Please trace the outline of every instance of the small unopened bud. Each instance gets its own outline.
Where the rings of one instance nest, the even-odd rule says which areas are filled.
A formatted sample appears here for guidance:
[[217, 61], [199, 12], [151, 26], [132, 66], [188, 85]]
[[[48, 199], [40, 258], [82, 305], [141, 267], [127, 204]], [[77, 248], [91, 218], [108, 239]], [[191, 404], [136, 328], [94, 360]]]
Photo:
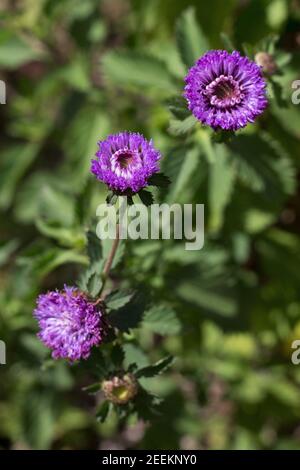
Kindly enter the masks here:
[[263, 72], [269, 75], [270, 75], [274, 74], [277, 70], [277, 65], [272, 55], [268, 53], [264, 52], [260, 52], [255, 55], [255, 60], [256, 64], [262, 68]]
[[116, 376], [108, 380], [103, 381], [102, 386], [102, 390], [106, 398], [110, 401], [116, 404], [121, 405], [127, 404], [130, 401], [137, 395], [138, 391], [138, 384], [136, 379], [133, 374], [128, 373], [120, 377]]

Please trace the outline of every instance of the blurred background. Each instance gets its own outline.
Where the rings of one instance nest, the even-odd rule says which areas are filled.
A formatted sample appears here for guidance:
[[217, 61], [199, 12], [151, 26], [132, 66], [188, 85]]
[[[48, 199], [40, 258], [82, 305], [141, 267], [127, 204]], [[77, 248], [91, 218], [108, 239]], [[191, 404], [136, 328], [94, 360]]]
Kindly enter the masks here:
[[[7, 365], [0, 365], [0, 449], [300, 449], [300, 367], [291, 363], [291, 343], [300, 337], [300, 212], [299, 171], [300, 107], [291, 103], [292, 82], [300, 77], [300, 0], [291, 0], [77, 0], [0, 0], [0, 78], [6, 85], [6, 104], [0, 104], [0, 339], [7, 344]], [[177, 359], [170, 372], [149, 381], [147, 386], [164, 398], [162, 413], [149, 424], [133, 418], [122, 424], [113, 412], [105, 423], [96, 422], [94, 415], [97, 398], [82, 392], [82, 387], [91, 382], [88, 371], [61, 361], [48, 362], [49, 353], [36, 338], [37, 326], [32, 316], [37, 294], [73, 282], [87, 262], [85, 250], [85, 230], [92, 224], [96, 206], [106, 198], [106, 187], [89, 176], [89, 167], [98, 140], [115, 131], [126, 130], [139, 131], [152, 140], [164, 155], [163, 170], [173, 180], [170, 189], [159, 197], [170, 202], [204, 203], [206, 212], [205, 249], [187, 252], [179, 243], [161, 241], [128, 242], [124, 257], [114, 275], [130, 285], [143, 282], [156, 298], [171, 302], [178, 320], [135, 330], [127, 337], [126, 358], [144, 366], [170, 352]], [[169, 108], [169, 99], [181, 95], [189, 60], [184, 47], [188, 35], [196, 57], [209, 48], [236, 48], [251, 56], [267, 47], [277, 61], [278, 73], [269, 79], [270, 107], [261, 120], [238, 135], [229, 147], [213, 142], [209, 131], [199, 126], [190, 130], [185, 114]]]

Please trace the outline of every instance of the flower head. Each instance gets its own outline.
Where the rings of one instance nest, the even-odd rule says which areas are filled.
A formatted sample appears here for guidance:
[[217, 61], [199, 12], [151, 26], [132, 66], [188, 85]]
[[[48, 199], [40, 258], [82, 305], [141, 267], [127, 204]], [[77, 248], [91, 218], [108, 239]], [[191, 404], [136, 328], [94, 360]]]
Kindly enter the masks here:
[[34, 314], [38, 321], [40, 329], [38, 336], [45, 345], [52, 350], [52, 356], [54, 359], [65, 358], [73, 361], [81, 359], [86, 359], [89, 357], [92, 347], [100, 343], [103, 336], [103, 326], [102, 315], [94, 305], [86, 299], [85, 295], [75, 288], [65, 286], [63, 291], [53, 291], [39, 296]]
[[119, 377], [117, 376], [107, 380], [104, 380], [102, 384], [102, 389], [106, 398], [110, 401], [116, 404], [121, 405], [127, 404], [130, 401], [137, 395], [138, 391], [138, 383], [134, 375], [130, 373], [126, 373], [125, 375]]
[[97, 178], [107, 184], [110, 189], [120, 194], [128, 193], [134, 194], [147, 185], [148, 178], [154, 173], [159, 171], [158, 161], [161, 157], [160, 152], [153, 147], [152, 141], [148, 141], [141, 135], [137, 133], [122, 132], [115, 135], [110, 135], [103, 141], [98, 142], [99, 149], [96, 154], [96, 159], [92, 160], [91, 171]]
[[185, 97], [188, 102], [189, 108], [198, 120], [216, 130], [221, 129], [234, 131], [244, 127], [250, 122], [252, 122], [263, 112], [267, 105], [266, 92], [266, 84], [259, 66], [246, 57], [242, 57], [237, 51], [230, 53], [220, 50], [213, 50], [201, 57], [189, 71], [186, 77]]

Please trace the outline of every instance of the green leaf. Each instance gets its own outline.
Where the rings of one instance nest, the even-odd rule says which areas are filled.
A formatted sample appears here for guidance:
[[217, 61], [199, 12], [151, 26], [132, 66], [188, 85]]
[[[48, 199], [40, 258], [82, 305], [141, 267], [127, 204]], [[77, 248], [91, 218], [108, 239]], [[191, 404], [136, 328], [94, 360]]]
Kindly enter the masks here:
[[81, 275], [79, 280], [77, 284], [80, 289], [88, 293], [93, 297], [97, 297], [102, 287], [103, 283], [101, 276], [102, 271], [104, 263], [104, 260], [102, 252], [102, 246], [101, 241], [93, 231], [89, 230], [87, 233], [87, 251], [90, 263], [90, 265]]
[[254, 190], [264, 193], [266, 199], [276, 203], [281, 200], [284, 194], [292, 194], [294, 190], [296, 182], [295, 170], [292, 163], [279, 143], [274, 140], [268, 134], [260, 132], [260, 135], [242, 135], [238, 136], [228, 145], [231, 149], [231, 156], [234, 157], [236, 170], [239, 176], [247, 186]]
[[198, 306], [205, 310], [214, 312], [225, 317], [230, 317], [234, 316], [237, 312], [237, 303], [234, 297], [234, 292], [223, 293], [219, 293], [213, 288], [214, 286], [207, 288], [203, 287], [199, 287], [199, 285], [191, 282], [183, 282], [178, 288], [178, 295], [187, 302], [193, 303]]
[[5, 243], [0, 242], [0, 267], [6, 264], [10, 257], [16, 250], [18, 248], [19, 244], [18, 240], [14, 239], [10, 241]]
[[56, 415], [58, 410], [55, 401], [53, 393], [49, 390], [45, 389], [31, 388], [24, 393], [19, 404], [19, 412], [20, 416], [19, 421], [19, 427], [23, 441], [27, 443], [30, 447], [38, 450], [48, 448], [53, 438], [55, 430]]
[[95, 154], [97, 147], [97, 143], [100, 139], [105, 137], [109, 133], [110, 125], [107, 113], [105, 113], [99, 104], [91, 104], [80, 108], [70, 122], [70, 126], [66, 130], [63, 145], [67, 158], [63, 169], [63, 173], [68, 175], [69, 186], [72, 191], [77, 194], [82, 190], [90, 173], [91, 160]]
[[216, 131], [218, 132], [214, 132], [212, 139], [214, 143], [226, 143], [231, 141], [235, 136], [235, 132], [229, 131]]
[[106, 400], [102, 402], [98, 409], [96, 413], [96, 417], [97, 421], [101, 422], [101, 423], [105, 422], [111, 408], [111, 403], [108, 401]]
[[184, 11], [178, 20], [176, 26], [176, 38], [179, 51], [183, 62], [187, 67], [191, 67], [197, 59], [210, 49], [209, 44], [200, 27], [196, 19], [195, 9], [191, 7]]
[[19, 37], [15, 36], [12, 36], [7, 38], [0, 43], [0, 66], [4, 68], [10, 69], [14, 69], [19, 67], [31, 61], [41, 58], [42, 54], [41, 51], [37, 51], [33, 49], [31, 45]]
[[224, 45], [224, 46], [228, 52], [231, 52], [235, 50], [235, 47], [231, 39], [226, 33], [222, 32], [221, 32], [220, 36], [222, 41]]
[[98, 272], [93, 272], [88, 279], [86, 287], [87, 292], [89, 293], [91, 297], [95, 297], [94, 298], [98, 296], [101, 290], [103, 283], [101, 277], [101, 272], [97, 273]]
[[139, 88], [143, 91], [145, 87], [161, 90], [169, 94], [177, 92], [176, 80], [169, 71], [165, 63], [158, 59], [149, 55], [136, 52], [135, 51], [113, 51], [106, 53], [102, 59], [102, 70], [108, 81], [120, 86], [130, 86]]
[[275, 80], [276, 79], [269, 78], [268, 84], [268, 88], [269, 96], [273, 99], [275, 99], [276, 103], [279, 108], [288, 108], [288, 101], [286, 97], [284, 95], [284, 90], [285, 92], [283, 85]]
[[190, 116], [190, 112], [188, 108], [186, 99], [182, 96], [175, 96], [165, 101], [168, 106], [170, 111], [176, 119], [183, 120], [188, 117]]
[[149, 360], [147, 356], [143, 350], [138, 346], [131, 342], [130, 343], [126, 343], [123, 348], [125, 353], [124, 366], [126, 370], [130, 370], [131, 372], [135, 372], [137, 368], [141, 368], [145, 367], [149, 365]]
[[188, 133], [191, 132], [196, 125], [198, 121], [197, 120], [193, 115], [189, 115], [188, 117], [183, 120], [178, 120], [172, 119], [170, 122], [169, 131], [172, 135], [176, 136], [180, 136]]
[[201, 173], [197, 171], [201, 164], [201, 156], [198, 148], [194, 147], [190, 148], [186, 147], [181, 147], [170, 152], [170, 153], [165, 160], [165, 169], [170, 175], [172, 182], [168, 189], [167, 198], [167, 202], [186, 202], [190, 197], [190, 192], [197, 188], [205, 174], [203, 171], [197, 178], [197, 182], [195, 182], [195, 174]]
[[154, 173], [148, 180], [148, 185], [164, 188], [168, 187], [171, 182], [169, 178], [165, 174], [161, 173]]
[[160, 410], [160, 406], [162, 402], [162, 399], [140, 387], [139, 392], [135, 399], [135, 407], [139, 418], [143, 420], [148, 421], [154, 418], [159, 416], [161, 414]]
[[258, 233], [266, 228], [276, 222], [276, 215], [272, 214], [269, 212], [265, 212], [255, 209], [249, 209], [245, 215], [245, 228], [248, 234]]
[[102, 258], [102, 249], [101, 240], [97, 237], [96, 233], [90, 230], [87, 233], [87, 251], [91, 264], [95, 264], [100, 262]]
[[115, 205], [117, 201], [118, 197], [113, 191], [110, 191], [107, 196], [106, 199], [106, 203], [109, 205]]
[[134, 294], [132, 293], [120, 290], [117, 290], [110, 293], [110, 294], [106, 296], [105, 303], [108, 309], [113, 310], [117, 310], [122, 307], [126, 305], [132, 298]]
[[118, 344], [113, 347], [110, 357], [111, 357], [111, 360], [116, 368], [121, 368], [123, 364], [123, 362], [125, 358], [125, 353], [122, 347]]
[[129, 331], [129, 329], [136, 328], [142, 319], [145, 310], [147, 306], [147, 302], [145, 298], [142, 294], [138, 294], [129, 302], [124, 306], [116, 311], [112, 311], [109, 316], [111, 325], [117, 328], [121, 331]]
[[88, 386], [83, 388], [82, 390], [88, 393], [93, 394], [97, 393], [101, 388], [101, 385], [99, 381]]
[[154, 306], [149, 310], [146, 311], [143, 317], [142, 326], [143, 326], [153, 332], [162, 335], [174, 335], [179, 333], [181, 328], [181, 324], [177, 317], [175, 311], [170, 307], [166, 305], [157, 305], [159, 306]]
[[88, 180], [81, 191], [76, 197], [75, 210], [76, 222], [81, 226], [87, 226], [89, 218], [91, 214], [91, 204], [93, 193], [93, 187]]
[[61, 265], [72, 263], [86, 265], [88, 262], [87, 257], [73, 250], [69, 250], [56, 248], [51, 248], [45, 249], [37, 245], [27, 250], [26, 254], [17, 259], [17, 266], [22, 267], [26, 272], [27, 277], [32, 275], [38, 279], [41, 279]]
[[215, 162], [210, 167], [209, 190], [210, 225], [211, 231], [218, 231], [222, 226], [224, 219], [224, 212], [230, 200], [235, 182], [236, 172], [234, 164], [228, 155], [225, 146], [221, 145], [216, 145], [215, 150], [216, 155]]
[[140, 190], [138, 193], [139, 196], [142, 202], [145, 206], [150, 206], [154, 203], [154, 199], [152, 193], [148, 191], [144, 190]]
[[143, 377], [144, 378], [151, 378], [161, 374], [167, 370], [172, 364], [174, 362], [174, 358], [171, 356], [167, 356], [167, 357], [159, 361], [153, 365], [149, 366], [143, 368], [138, 370], [135, 375], [138, 379]]
[[75, 213], [74, 210], [74, 198], [61, 187], [61, 182], [57, 177], [50, 173], [44, 173], [36, 172], [29, 176], [26, 181], [20, 189], [18, 189], [15, 208], [15, 212], [17, 219], [23, 223], [30, 222], [34, 224], [37, 219], [42, 219], [52, 224], [57, 224], [67, 228], [73, 226]]
[[39, 145], [34, 143], [35, 144], [30, 144], [16, 145], [12, 147], [8, 147], [2, 154], [0, 166], [0, 207], [3, 209], [7, 209], [10, 205], [12, 201], [16, 187], [22, 177], [37, 156], [39, 149]]
[[85, 55], [83, 56], [79, 55], [65, 66], [61, 68], [59, 77], [68, 83], [72, 87], [80, 92], [86, 92], [90, 90], [91, 84], [89, 73], [89, 63], [88, 59]]
[[74, 227], [70, 228], [61, 227], [48, 224], [41, 219], [36, 220], [36, 225], [39, 231], [44, 235], [53, 238], [58, 241], [62, 245], [68, 247], [80, 248], [84, 247], [85, 239], [84, 235], [80, 229], [75, 229]]

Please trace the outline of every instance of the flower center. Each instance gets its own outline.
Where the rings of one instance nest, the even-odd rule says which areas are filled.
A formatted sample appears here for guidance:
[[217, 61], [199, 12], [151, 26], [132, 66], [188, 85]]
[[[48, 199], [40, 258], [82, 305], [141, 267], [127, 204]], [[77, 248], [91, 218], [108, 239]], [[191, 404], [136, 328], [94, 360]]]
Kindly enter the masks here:
[[119, 150], [119, 151], [115, 153], [116, 158], [120, 168], [125, 169], [128, 167], [133, 160], [133, 153], [129, 150]]
[[244, 96], [242, 92], [243, 87], [239, 85], [237, 81], [231, 76], [222, 75], [206, 86], [206, 87], [203, 93], [210, 101], [210, 103], [218, 108], [223, 108], [232, 107], [240, 103]]
[[133, 167], [135, 168], [141, 165], [139, 154], [135, 151], [131, 150], [128, 148], [124, 148], [117, 151], [112, 155], [111, 162], [111, 167], [114, 172], [117, 176], [121, 176], [125, 178], [130, 178], [132, 174]]

